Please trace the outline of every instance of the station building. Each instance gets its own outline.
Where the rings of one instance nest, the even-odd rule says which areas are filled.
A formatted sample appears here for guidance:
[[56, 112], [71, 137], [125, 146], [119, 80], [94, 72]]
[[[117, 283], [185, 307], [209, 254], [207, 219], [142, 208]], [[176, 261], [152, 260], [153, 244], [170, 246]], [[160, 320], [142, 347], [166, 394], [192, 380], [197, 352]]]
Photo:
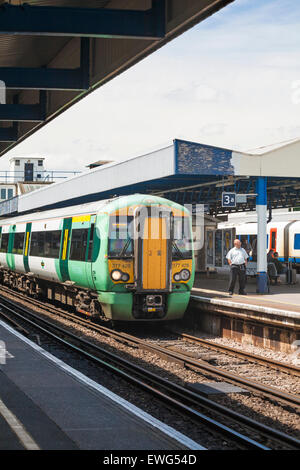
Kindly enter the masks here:
[[[300, 204], [300, 177], [298, 156], [300, 148], [300, 140], [295, 140], [252, 151], [248, 153], [192, 142], [175, 139], [169, 146], [125, 161], [108, 163], [99, 161], [88, 171], [33, 192], [17, 196], [14, 213], [23, 213], [38, 210], [62, 207], [139, 192], [159, 195], [183, 204], [189, 204], [192, 210], [203, 203], [205, 215], [204, 246], [196, 255], [196, 270], [201, 271], [208, 271], [226, 266], [226, 253], [232, 245], [235, 234], [234, 228], [218, 228], [218, 223], [226, 221], [228, 214], [258, 211], [264, 233], [261, 238], [263, 245], [262, 254], [258, 258], [263, 258], [267, 248], [265, 238], [267, 218], [267, 210], [292, 207]], [[225, 191], [242, 195], [242, 202], [233, 207], [222, 207], [222, 195]], [[259, 272], [266, 272], [265, 262], [262, 267], [258, 267]]]
[[[256, 295], [270, 293], [267, 270], [267, 222], [271, 212], [277, 209], [286, 209], [300, 206], [300, 165], [299, 160], [300, 140], [291, 141], [250, 153], [236, 151], [189, 141], [176, 139], [168, 146], [128, 160], [97, 165], [85, 172], [14, 198], [14, 206], [5, 206], [0, 202], [0, 212], [4, 218], [16, 214], [22, 214], [49, 209], [64, 208], [79, 204], [137, 193], [158, 195], [187, 206], [193, 214], [193, 227], [198, 223], [197, 213], [200, 205], [204, 214], [201, 235], [203, 244], [194, 252], [197, 272], [189, 312], [191, 326], [199, 324], [202, 331], [282, 351], [292, 351], [294, 341], [299, 340], [300, 329], [299, 284], [286, 283], [273, 289], [270, 296]], [[253, 213], [257, 227], [257, 260], [253, 269], [253, 277], [247, 285], [248, 296], [227, 298], [228, 279], [220, 277], [220, 271], [227, 269], [225, 256], [236, 235], [236, 227], [228, 226], [228, 216], [245, 218], [245, 212], [250, 218]], [[235, 207], [224, 207], [221, 196], [225, 192], [241, 195]]]

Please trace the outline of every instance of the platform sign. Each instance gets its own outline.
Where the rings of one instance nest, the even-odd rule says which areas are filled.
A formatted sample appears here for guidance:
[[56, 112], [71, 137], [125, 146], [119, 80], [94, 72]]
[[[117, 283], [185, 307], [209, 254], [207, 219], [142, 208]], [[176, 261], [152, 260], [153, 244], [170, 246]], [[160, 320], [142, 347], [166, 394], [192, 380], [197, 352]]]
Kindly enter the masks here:
[[225, 208], [235, 208], [236, 206], [236, 193], [223, 192], [222, 195], [222, 207]]

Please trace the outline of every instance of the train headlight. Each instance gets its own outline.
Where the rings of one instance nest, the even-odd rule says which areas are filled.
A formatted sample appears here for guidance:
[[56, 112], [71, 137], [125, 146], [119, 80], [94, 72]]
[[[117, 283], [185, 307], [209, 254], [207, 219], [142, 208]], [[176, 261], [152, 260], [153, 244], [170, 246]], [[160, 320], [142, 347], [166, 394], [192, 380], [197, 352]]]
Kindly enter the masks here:
[[121, 277], [121, 279], [123, 282], [127, 282], [128, 281], [130, 277], [128, 273], [123, 273]]
[[190, 277], [191, 274], [189, 270], [188, 269], [184, 269], [178, 273], [174, 274], [174, 276], [173, 277], [175, 282], [183, 281], [187, 281]]
[[190, 277], [190, 271], [187, 269], [183, 269], [181, 272], [181, 278], [183, 281], [187, 281]]
[[155, 297], [152, 295], [147, 295], [146, 300], [148, 305], [151, 305], [155, 303]]
[[111, 272], [111, 277], [114, 281], [118, 281], [121, 280], [122, 276], [122, 272], [119, 270], [116, 269]]

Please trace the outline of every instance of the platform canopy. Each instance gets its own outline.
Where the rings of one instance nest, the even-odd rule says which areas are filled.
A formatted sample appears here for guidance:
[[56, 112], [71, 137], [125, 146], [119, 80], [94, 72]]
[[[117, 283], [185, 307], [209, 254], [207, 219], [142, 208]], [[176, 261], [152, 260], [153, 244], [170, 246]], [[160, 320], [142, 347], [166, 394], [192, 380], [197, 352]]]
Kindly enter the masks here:
[[0, 0], [0, 156], [89, 93], [130, 67], [183, 32], [225, 6], [235, 0], [28, 0], [14, 0], [6, 1]]
[[[207, 213], [214, 215], [230, 212], [256, 210], [256, 189], [257, 177], [267, 176], [268, 206], [274, 208], [300, 206], [300, 168], [299, 152], [300, 148], [300, 140], [283, 143], [268, 149], [260, 149], [246, 154], [223, 148], [175, 139], [171, 145], [147, 154], [125, 161], [104, 165], [20, 197], [0, 204], [0, 216], [18, 212], [22, 213], [36, 210], [67, 206], [139, 192], [159, 195], [183, 204], [205, 204]], [[248, 195], [246, 203], [238, 204], [236, 208], [223, 208], [221, 202], [223, 192], [234, 192], [239, 194]]]

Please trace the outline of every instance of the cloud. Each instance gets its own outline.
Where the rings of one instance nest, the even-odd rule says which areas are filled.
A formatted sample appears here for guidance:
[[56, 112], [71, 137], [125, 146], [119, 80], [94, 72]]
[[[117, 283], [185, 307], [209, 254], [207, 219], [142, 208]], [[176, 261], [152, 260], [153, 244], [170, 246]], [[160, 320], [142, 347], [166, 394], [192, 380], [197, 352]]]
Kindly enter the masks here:
[[243, 149], [252, 148], [300, 136], [300, 105], [292, 101], [292, 84], [300, 80], [300, 4], [292, 0], [241, 0], [235, 2], [176, 39], [94, 92], [51, 122], [40, 131], [22, 143], [0, 161], [0, 169], [8, 169], [8, 157], [20, 155], [36, 155], [46, 157], [46, 168], [77, 170], [98, 159], [121, 160], [135, 156], [171, 142], [175, 137], [231, 148]]

